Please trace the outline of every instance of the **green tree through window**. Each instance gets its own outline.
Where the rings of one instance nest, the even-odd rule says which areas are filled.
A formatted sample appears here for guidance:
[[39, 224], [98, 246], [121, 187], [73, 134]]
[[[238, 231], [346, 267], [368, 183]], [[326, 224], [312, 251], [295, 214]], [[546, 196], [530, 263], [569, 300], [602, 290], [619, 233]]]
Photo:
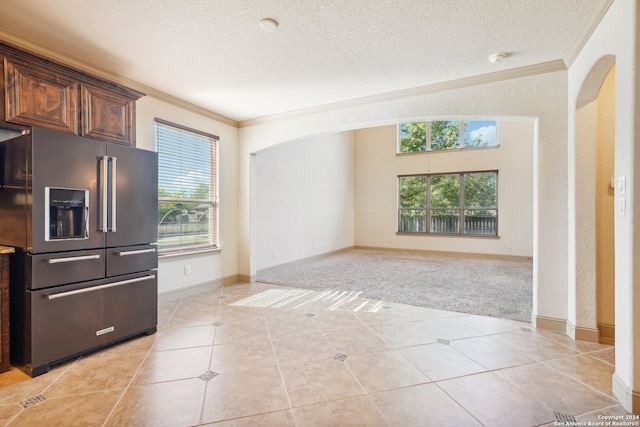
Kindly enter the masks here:
[[398, 232], [446, 234], [487, 235], [497, 235], [497, 171], [483, 172], [402, 176], [398, 177], [399, 192], [398, 211]]
[[434, 121], [430, 123], [430, 150], [445, 150], [459, 148], [460, 146], [460, 131], [459, 122], [455, 121]]
[[400, 204], [399, 217], [400, 231], [409, 231], [414, 230], [422, 232], [426, 231], [426, 218], [424, 214], [427, 204], [427, 176], [408, 176], [399, 178], [399, 206]]
[[400, 152], [406, 153], [423, 151], [427, 150], [426, 137], [426, 122], [417, 122], [413, 123], [403, 123], [399, 125], [400, 139]]
[[466, 148], [477, 148], [497, 146], [497, 125], [495, 121], [432, 121], [430, 122], [406, 122], [398, 125], [398, 153], [409, 153], [448, 150]]

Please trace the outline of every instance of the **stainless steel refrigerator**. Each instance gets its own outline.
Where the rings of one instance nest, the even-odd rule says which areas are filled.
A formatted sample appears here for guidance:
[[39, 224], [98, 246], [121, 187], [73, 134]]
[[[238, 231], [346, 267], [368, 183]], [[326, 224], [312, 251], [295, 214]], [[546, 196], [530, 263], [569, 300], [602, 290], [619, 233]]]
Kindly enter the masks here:
[[157, 153], [128, 146], [34, 128], [30, 133], [0, 143], [0, 244], [17, 248], [12, 261], [10, 284], [11, 362], [33, 376], [46, 372], [54, 365], [80, 355], [138, 335], [155, 333], [157, 325]]

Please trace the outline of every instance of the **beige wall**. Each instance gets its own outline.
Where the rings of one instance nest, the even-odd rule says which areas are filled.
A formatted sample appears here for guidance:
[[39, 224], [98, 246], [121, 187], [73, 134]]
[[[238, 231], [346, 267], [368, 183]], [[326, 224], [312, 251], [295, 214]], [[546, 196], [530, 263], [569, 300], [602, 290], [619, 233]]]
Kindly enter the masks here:
[[[397, 142], [397, 125], [381, 126], [312, 137], [277, 145], [254, 154], [256, 217], [256, 266], [259, 270], [356, 245], [361, 246], [492, 254], [531, 257], [533, 253], [533, 121], [512, 121], [498, 122], [498, 148], [449, 152], [425, 153], [398, 156], [396, 152]], [[499, 170], [499, 238], [424, 236], [397, 235], [397, 176], [403, 174], [471, 171], [476, 170]]]
[[614, 173], [615, 127], [615, 65], [608, 74], [602, 86], [597, 99], [597, 123], [595, 207], [596, 237], [596, 286], [597, 296], [596, 300], [597, 322], [600, 327], [612, 327], [615, 323], [615, 262], [614, 239], [614, 191], [609, 184]]
[[[356, 130], [356, 209], [355, 242], [357, 246], [488, 254], [533, 257], [533, 151], [534, 121], [498, 121], [498, 147], [493, 148], [419, 153], [407, 155], [397, 155], [397, 125], [392, 125]], [[474, 237], [397, 234], [397, 176], [407, 174], [460, 172], [498, 169], [499, 237]]]
[[308, 138], [283, 144], [258, 152], [254, 157], [255, 168], [256, 232], [256, 262], [258, 270], [354, 246], [354, 132], [341, 132]]
[[[589, 339], [597, 342], [596, 304], [595, 257], [596, 240], [595, 227], [596, 221], [595, 217], [596, 183], [595, 171], [598, 128], [597, 123], [597, 101], [594, 100], [578, 109], [576, 113], [576, 136], [577, 146], [575, 159], [576, 163], [575, 189], [576, 207], [576, 215], [570, 219], [576, 234], [575, 258], [586, 261], [577, 263], [574, 271], [575, 277], [570, 277], [570, 281], [575, 281], [575, 298], [570, 298], [570, 303], [576, 306], [569, 311], [568, 323], [568, 334], [581, 335], [580, 339]], [[588, 332], [591, 336], [585, 337]]]

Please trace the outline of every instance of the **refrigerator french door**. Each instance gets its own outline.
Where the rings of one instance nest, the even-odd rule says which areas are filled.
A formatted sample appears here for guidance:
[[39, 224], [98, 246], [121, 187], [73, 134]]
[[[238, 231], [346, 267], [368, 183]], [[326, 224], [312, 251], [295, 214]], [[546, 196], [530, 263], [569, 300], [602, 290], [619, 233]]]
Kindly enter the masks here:
[[137, 335], [156, 332], [157, 315], [157, 153], [116, 144], [34, 128], [31, 133], [0, 143], [1, 186], [0, 197], [0, 214], [4, 220], [0, 226], [0, 244], [16, 247], [11, 284], [11, 362], [34, 376], [48, 371], [50, 366], [76, 356]]
[[[157, 240], [157, 222], [152, 215], [157, 211], [157, 154], [146, 150], [38, 129], [34, 129], [31, 134], [20, 137], [31, 149], [32, 165], [26, 176], [32, 176], [33, 198], [30, 215], [33, 220], [33, 229], [26, 237], [25, 246], [30, 246], [33, 253], [56, 252], [110, 246], [123, 246], [149, 243]], [[47, 232], [52, 226], [51, 212], [55, 207], [45, 205], [46, 201], [52, 202], [51, 192], [56, 192], [62, 196], [72, 196], [74, 191], [88, 194], [86, 201], [87, 226], [82, 235], [62, 235], [56, 239]]]

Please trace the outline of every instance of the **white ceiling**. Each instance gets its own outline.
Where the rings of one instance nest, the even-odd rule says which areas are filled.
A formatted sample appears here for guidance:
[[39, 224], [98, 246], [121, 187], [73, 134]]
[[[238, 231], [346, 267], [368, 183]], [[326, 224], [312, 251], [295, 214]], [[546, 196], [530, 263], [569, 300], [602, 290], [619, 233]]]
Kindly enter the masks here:
[[[569, 64], [612, 0], [180, 0], [3, 0], [0, 9], [0, 39], [53, 53], [113, 76], [122, 77], [239, 122], [443, 83], [493, 72], [561, 60]], [[276, 32], [261, 31], [259, 20], [269, 17], [280, 23]], [[486, 59], [495, 52], [507, 52], [508, 58], [500, 64], [492, 64]]]

